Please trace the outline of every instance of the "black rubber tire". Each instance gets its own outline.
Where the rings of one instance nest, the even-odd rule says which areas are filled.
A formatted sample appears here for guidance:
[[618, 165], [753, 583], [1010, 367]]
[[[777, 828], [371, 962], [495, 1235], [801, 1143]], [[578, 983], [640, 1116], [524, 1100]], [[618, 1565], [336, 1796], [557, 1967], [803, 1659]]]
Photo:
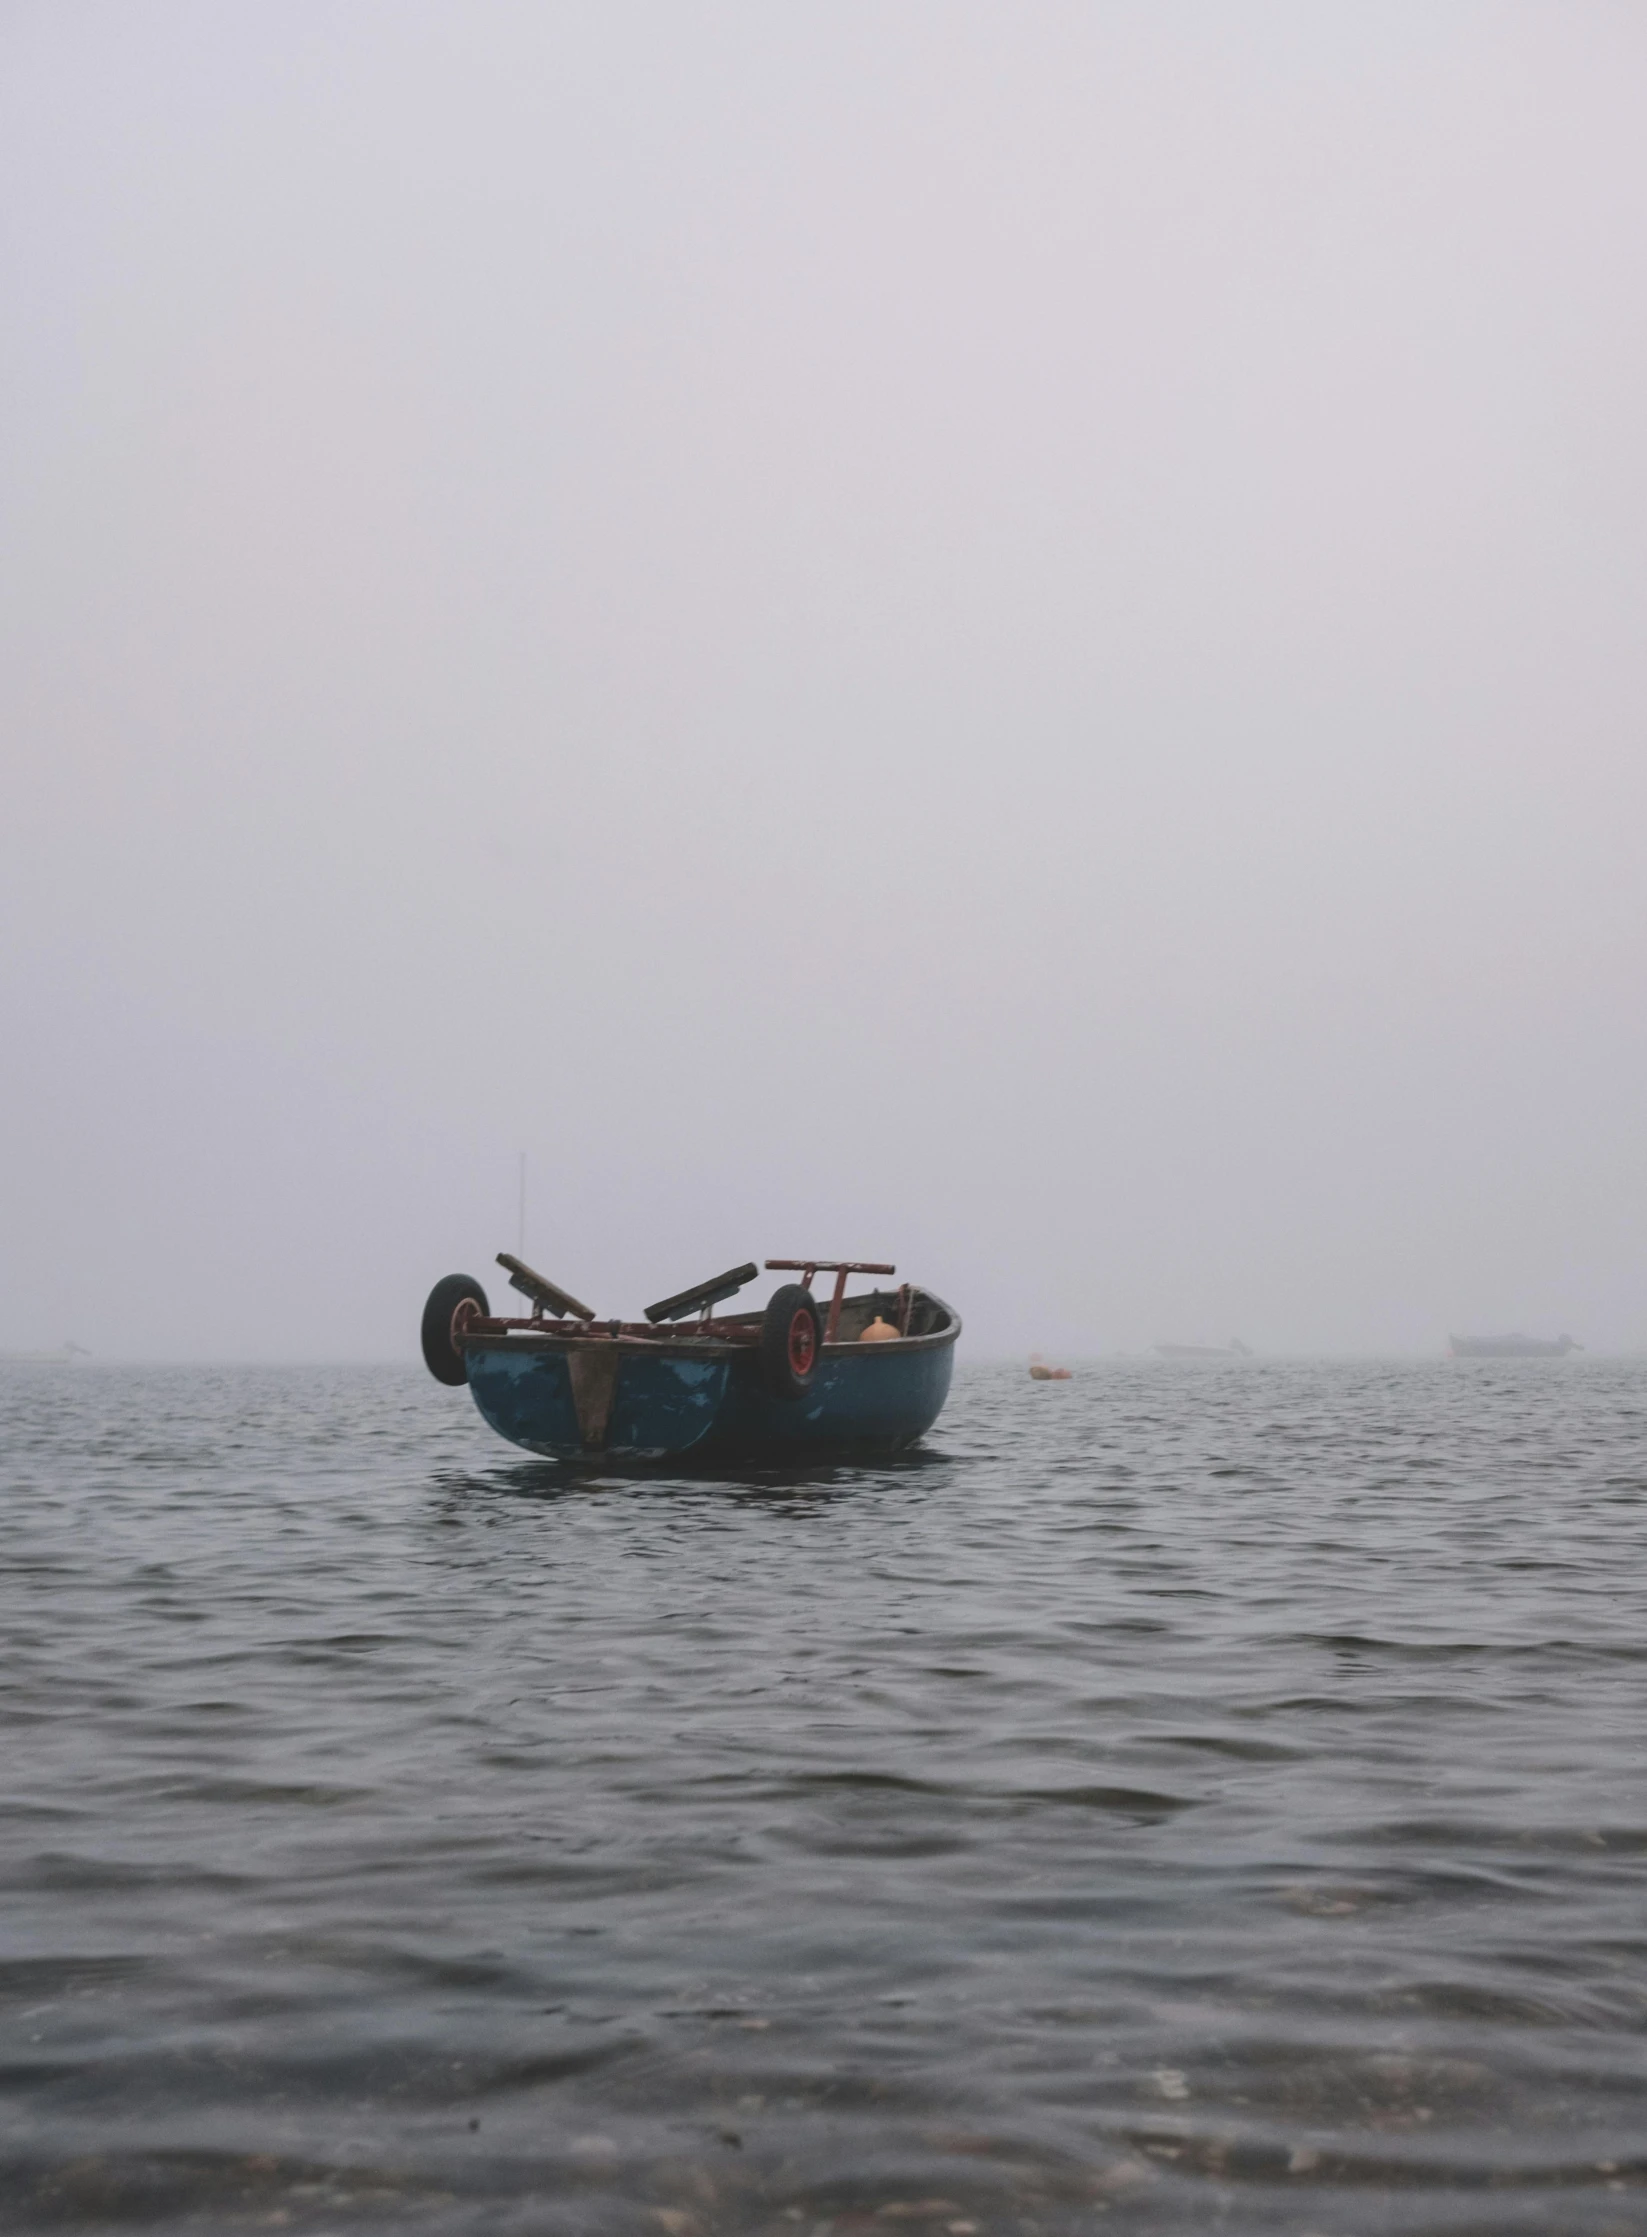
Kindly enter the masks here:
[[449, 1386], [463, 1386], [469, 1381], [464, 1354], [454, 1340], [453, 1321], [459, 1305], [472, 1300], [482, 1318], [490, 1312], [485, 1292], [479, 1282], [465, 1275], [451, 1275], [436, 1283], [427, 1300], [422, 1319], [421, 1338], [423, 1357], [431, 1375], [438, 1381]]
[[785, 1284], [774, 1293], [765, 1309], [760, 1346], [760, 1365], [763, 1382], [771, 1397], [786, 1402], [798, 1401], [812, 1386], [823, 1340], [817, 1304], [807, 1289], [797, 1284]]

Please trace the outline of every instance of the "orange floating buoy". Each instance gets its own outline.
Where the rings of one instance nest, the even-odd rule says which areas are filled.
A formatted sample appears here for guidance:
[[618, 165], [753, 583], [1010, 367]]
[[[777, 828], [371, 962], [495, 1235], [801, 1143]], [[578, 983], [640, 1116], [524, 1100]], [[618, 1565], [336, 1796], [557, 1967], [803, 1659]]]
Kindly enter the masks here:
[[896, 1327], [877, 1314], [876, 1318], [865, 1327], [860, 1336], [859, 1341], [868, 1342], [878, 1342], [897, 1339], [899, 1333]]

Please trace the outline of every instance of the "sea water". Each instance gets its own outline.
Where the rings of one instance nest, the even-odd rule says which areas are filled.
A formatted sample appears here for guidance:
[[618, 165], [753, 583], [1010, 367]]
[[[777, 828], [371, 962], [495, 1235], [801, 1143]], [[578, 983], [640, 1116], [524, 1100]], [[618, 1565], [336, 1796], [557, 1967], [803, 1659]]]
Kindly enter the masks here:
[[1061, 1385], [965, 1361], [927, 1447], [896, 1462], [692, 1480], [563, 1470], [514, 1452], [418, 1369], [0, 1369], [0, 2222], [17, 2230], [560, 2231], [987, 2237], [992, 2231], [1641, 2233], [1647, 2216], [1647, 1363], [1092, 1365]]

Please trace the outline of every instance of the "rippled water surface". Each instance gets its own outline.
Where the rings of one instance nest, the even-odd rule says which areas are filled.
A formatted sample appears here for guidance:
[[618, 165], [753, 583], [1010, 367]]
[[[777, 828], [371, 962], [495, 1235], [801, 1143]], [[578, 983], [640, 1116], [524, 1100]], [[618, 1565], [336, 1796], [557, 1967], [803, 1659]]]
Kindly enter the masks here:
[[1257, 2232], [1643, 2232], [1647, 2208], [1647, 1364], [1101, 1366], [1062, 1386], [965, 1365], [928, 1450], [895, 1465], [706, 1482], [573, 1477], [512, 1452], [419, 1371], [0, 1369], [4, 1776], [0, 1784], [0, 2204], [12, 2228], [856, 2233]]

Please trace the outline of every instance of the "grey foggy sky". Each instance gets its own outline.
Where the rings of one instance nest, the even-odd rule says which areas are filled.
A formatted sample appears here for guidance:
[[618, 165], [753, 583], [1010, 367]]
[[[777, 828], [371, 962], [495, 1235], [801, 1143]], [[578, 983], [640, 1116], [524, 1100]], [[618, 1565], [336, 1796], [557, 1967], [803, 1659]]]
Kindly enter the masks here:
[[1599, 1346], [1646, 1345], [1647, 15], [1629, 5], [479, 5], [54, 5], [0, 20], [0, 1049], [0, 1348], [76, 1339], [107, 1355], [409, 1356], [428, 1284], [515, 1244], [516, 1151], [531, 1155], [528, 1255], [605, 1312], [638, 1305], [748, 1254], [884, 1254], [959, 1305], [972, 1349], [1141, 1347], [1163, 1337], [1302, 1349], [1434, 1349], [1450, 1327], [1565, 1329]]

